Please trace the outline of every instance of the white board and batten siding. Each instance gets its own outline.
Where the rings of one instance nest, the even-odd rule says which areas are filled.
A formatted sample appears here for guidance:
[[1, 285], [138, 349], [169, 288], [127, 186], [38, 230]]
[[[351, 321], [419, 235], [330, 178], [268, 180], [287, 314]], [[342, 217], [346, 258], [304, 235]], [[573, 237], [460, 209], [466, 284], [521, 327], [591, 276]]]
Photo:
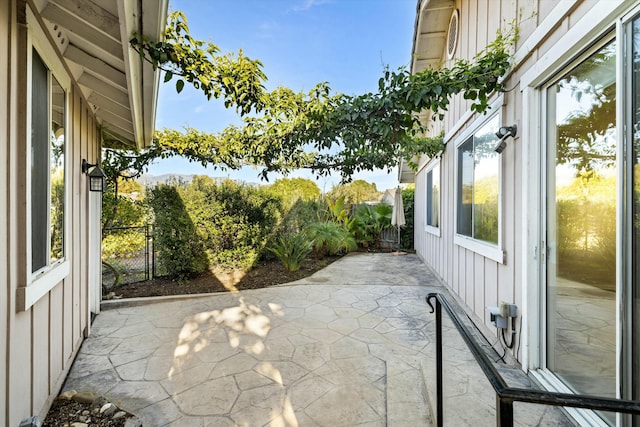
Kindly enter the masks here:
[[[415, 248], [418, 254], [438, 275], [459, 301], [465, 305], [469, 313], [481, 326], [488, 338], [495, 338], [496, 329], [491, 325], [487, 306], [496, 306], [503, 301], [523, 306], [523, 291], [521, 279], [523, 272], [523, 207], [523, 184], [527, 171], [523, 170], [525, 147], [521, 133], [509, 141], [506, 149], [500, 156], [501, 173], [500, 244], [505, 259], [502, 263], [475, 251], [456, 244], [454, 240], [456, 233], [456, 206], [457, 154], [456, 145], [462, 142], [461, 134], [480, 123], [483, 116], [470, 113], [470, 102], [457, 95], [452, 99], [443, 121], [428, 123], [434, 136], [444, 129], [446, 148], [439, 159], [441, 174], [440, 224], [438, 233], [429, 232], [425, 226], [426, 210], [426, 174], [435, 159], [423, 158], [415, 178]], [[516, 47], [517, 64], [505, 81], [505, 87], [512, 90], [490, 99], [498, 104], [502, 126], [515, 124], [522, 130], [523, 99], [518, 84], [520, 76], [575, 22], [589, 9], [590, 1], [569, 0], [560, 6], [557, 1], [495, 0], [456, 0], [454, 6], [459, 12], [460, 30], [454, 59], [472, 58], [494, 39], [497, 28], [505, 28], [514, 20], [519, 21], [520, 37]], [[446, 65], [452, 64], [443, 50], [442, 61]], [[550, 26], [555, 30], [542, 32], [538, 26]]]
[[81, 171], [82, 159], [96, 160], [99, 155], [99, 136], [94, 112], [73, 82], [67, 94], [67, 108], [68, 114], [66, 134], [67, 158], [65, 172], [70, 177], [67, 181], [70, 205], [65, 207], [71, 229], [67, 235], [66, 251], [70, 264], [69, 273], [28, 307], [21, 307], [20, 288], [28, 284], [27, 258], [29, 254], [26, 226], [27, 208], [27, 113], [27, 80], [28, 27], [24, 25], [26, 2], [18, 0], [0, 2], [0, 121], [1, 142], [0, 147], [0, 160], [3, 172], [0, 176], [0, 313], [0, 364], [0, 385], [0, 425], [17, 426], [21, 420], [32, 415], [38, 415], [43, 418], [51, 401], [57, 394], [88, 329], [90, 316], [88, 296], [89, 252], [87, 241], [89, 218], [89, 196], [86, 177]]

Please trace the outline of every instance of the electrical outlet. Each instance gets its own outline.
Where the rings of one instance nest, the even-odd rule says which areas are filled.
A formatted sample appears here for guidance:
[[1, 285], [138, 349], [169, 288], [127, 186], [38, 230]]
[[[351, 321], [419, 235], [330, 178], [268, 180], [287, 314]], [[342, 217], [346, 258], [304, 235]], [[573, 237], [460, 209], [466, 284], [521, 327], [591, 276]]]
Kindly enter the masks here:
[[515, 304], [511, 304], [503, 301], [501, 303], [500, 301], [499, 309], [501, 316], [506, 317], [517, 317], [517, 307]]
[[493, 322], [497, 329], [506, 329], [507, 327], [507, 317], [503, 316], [502, 317], [501, 310], [499, 307], [488, 307], [491, 322]]
[[501, 316], [507, 318], [505, 317], [509, 317], [509, 310], [508, 303], [507, 303], [503, 301], [499, 303], [499, 311]]

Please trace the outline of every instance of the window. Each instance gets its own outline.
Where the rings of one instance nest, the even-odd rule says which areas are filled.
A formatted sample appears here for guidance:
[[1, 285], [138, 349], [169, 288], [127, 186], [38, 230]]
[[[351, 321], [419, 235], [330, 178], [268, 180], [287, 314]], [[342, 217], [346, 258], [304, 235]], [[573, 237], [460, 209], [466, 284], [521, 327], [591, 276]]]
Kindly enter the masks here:
[[41, 271], [64, 259], [65, 253], [64, 228], [65, 220], [65, 128], [66, 94], [37, 51], [33, 48], [31, 66], [31, 169], [30, 174], [31, 186], [31, 269], [33, 273]]
[[499, 127], [499, 115], [495, 116], [481, 126], [477, 131], [458, 146], [457, 157], [457, 169], [458, 173], [457, 188], [457, 234], [498, 246], [499, 227], [500, 185], [500, 171], [499, 154], [493, 150], [498, 139], [495, 134]]
[[438, 161], [432, 169], [427, 172], [426, 179], [426, 225], [435, 228], [439, 227], [440, 192], [440, 165]]

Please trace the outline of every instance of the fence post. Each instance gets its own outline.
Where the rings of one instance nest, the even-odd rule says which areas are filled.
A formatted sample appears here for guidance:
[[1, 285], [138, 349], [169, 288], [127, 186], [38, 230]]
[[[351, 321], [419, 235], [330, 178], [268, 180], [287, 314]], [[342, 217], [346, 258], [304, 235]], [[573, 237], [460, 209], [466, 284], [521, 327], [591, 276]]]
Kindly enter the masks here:
[[150, 279], [149, 275], [150, 271], [149, 265], [150, 259], [149, 261], [150, 253], [150, 239], [149, 224], [146, 224], [145, 229], [145, 252], [146, 250], [145, 257], [145, 280], [149, 280]]
[[156, 267], [155, 252], [156, 254], [155, 247], [155, 228], [153, 224], [151, 224], [151, 244], [152, 264], [152, 278], [156, 278], [157, 276]]

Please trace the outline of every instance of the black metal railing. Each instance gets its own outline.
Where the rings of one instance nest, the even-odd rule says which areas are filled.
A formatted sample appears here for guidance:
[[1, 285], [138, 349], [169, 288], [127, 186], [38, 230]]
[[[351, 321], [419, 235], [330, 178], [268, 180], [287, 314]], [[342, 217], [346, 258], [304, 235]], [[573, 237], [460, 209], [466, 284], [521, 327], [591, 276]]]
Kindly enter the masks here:
[[[513, 426], [514, 421], [513, 412], [513, 403], [518, 402], [606, 411], [637, 415], [640, 415], [640, 401], [636, 401], [566, 393], [562, 393], [540, 390], [509, 387], [478, 343], [472, 337], [468, 330], [454, 311], [444, 295], [437, 293], [429, 293], [426, 298], [427, 303], [436, 316], [436, 412], [437, 426], [442, 427], [444, 422], [443, 401], [443, 368], [442, 345], [442, 307], [443, 307], [492, 386], [496, 394], [496, 425], [500, 427]], [[432, 300], [436, 302], [434, 307]]]

